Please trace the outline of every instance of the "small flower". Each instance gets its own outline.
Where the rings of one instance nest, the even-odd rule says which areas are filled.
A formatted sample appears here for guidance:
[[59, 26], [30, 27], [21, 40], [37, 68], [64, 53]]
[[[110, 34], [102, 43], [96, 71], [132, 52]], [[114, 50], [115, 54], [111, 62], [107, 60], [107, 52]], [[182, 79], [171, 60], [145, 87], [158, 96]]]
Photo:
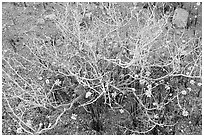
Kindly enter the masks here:
[[182, 115], [185, 116], [185, 117], [189, 115], [188, 111], [185, 110], [185, 109], [182, 111]]
[[186, 72], [186, 75], [189, 75], [190, 73], [191, 72]]
[[190, 72], [192, 70], [192, 66], [189, 66], [188, 69]]
[[76, 120], [77, 119], [77, 115], [76, 114], [72, 114], [71, 119]]
[[41, 123], [39, 123], [39, 127], [42, 127], [43, 124]]
[[156, 106], [159, 104], [156, 102], [154, 102], [153, 105]]
[[117, 94], [116, 92], [115, 92], [110, 95], [113, 95], [111, 96], [115, 98]]
[[146, 86], [148, 87], [147, 88], [150, 90], [152, 89], [152, 85], [150, 84]]
[[27, 120], [26, 124], [27, 126], [32, 127], [32, 121], [31, 120]]
[[157, 115], [156, 113], [154, 116], [155, 119], [158, 119], [159, 117], [158, 113]]
[[47, 15], [46, 14], [45, 19], [55, 19], [56, 17], [56, 15], [52, 13], [52, 14]]
[[45, 83], [46, 81], [46, 84], [49, 84], [49, 79], [46, 79]]
[[59, 86], [61, 83], [61, 82], [58, 78], [55, 82], [55, 85]]
[[170, 98], [173, 94], [171, 93], [169, 94]]
[[91, 96], [92, 94], [92, 93], [88, 91], [89, 92], [86, 92], [85, 98], [87, 98]]
[[151, 74], [151, 72], [147, 71], [146, 74], [146, 76], [150, 76]]
[[195, 81], [194, 80], [190, 80], [190, 84], [194, 85], [195, 83]]
[[135, 78], [138, 78], [140, 76], [137, 74], [135, 74]]
[[23, 131], [24, 130], [20, 127], [16, 129], [18, 130], [15, 132], [19, 133], [22, 133]]
[[190, 91], [192, 91], [192, 89], [190, 87], [186, 88]]
[[200, 2], [197, 2], [196, 5], [199, 6], [200, 4]]
[[39, 18], [37, 21], [37, 23], [42, 24], [46, 23], [44, 22], [46, 21], [42, 18]]
[[164, 105], [162, 104], [158, 104], [157, 107], [158, 110], [160, 110], [164, 109]]
[[40, 86], [39, 88], [38, 86], [37, 91], [40, 92], [41, 90]]
[[141, 85], [144, 85], [146, 81], [147, 80], [141, 79], [139, 80], [141, 81], [139, 81]]
[[152, 93], [151, 90], [146, 90], [145, 94], [147, 97], [151, 97]]
[[172, 41], [168, 40], [166, 42], [167, 44], [171, 42]]
[[196, 85], [201, 86], [202, 86], [202, 83], [199, 83]]
[[168, 90], [170, 90], [170, 86], [169, 85], [165, 85], [165, 89]]
[[181, 93], [181, 94], [186, 95], [187, 93], [187, 91], [186, 90], [182, 90]]
[[121, 109], [119, 111], [121, 114], [125, 112], [123, 111], [125, 110]]
[[37, 78], [40, 80], [44, 79], [40, 76], [40, 77]]

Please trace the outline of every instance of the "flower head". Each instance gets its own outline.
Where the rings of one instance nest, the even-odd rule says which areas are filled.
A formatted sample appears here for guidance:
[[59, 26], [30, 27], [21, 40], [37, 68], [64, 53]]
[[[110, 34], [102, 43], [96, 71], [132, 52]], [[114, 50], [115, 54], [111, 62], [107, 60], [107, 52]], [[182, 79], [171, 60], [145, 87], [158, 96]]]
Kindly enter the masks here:
[[202, 86], [202, 83], [199, 83], [196, 85], [201, 86]]
[[141, 85], [144, 85], [146, 81], [145, 79], [140, 79], [140, 81], [139, 81]]
[[91, 96], [93, 94], [89, 91], [87, 92], [86, 93], [85, 98], [87, 98]]
[[55, 82], [55, 85], [59, 86], [61, 83], [61, 82], [58, 78]]
[[156, 106], [159, 104], [157, 102], [153, 102], [153, 105]]
[[200, 4], [200, 2], [197, 2], [196, 5], [199, 6]]
[[37, 78], [40, 80], [44, 79], [40, 76], [40, 77]]
[[117, 94], [118, 93], [114, 92], [110, 95], [113, 95], [111, 96], [115, 98]]
[[169, 85], [165, 85], [165, 89], [168, 90], [170, 90], [170, 86]]
[[186, 75], [190, 75], [190, 72], [186, 72]]
[[146, 90], [145, 94], [147, 97], [151, 97], [152, 93], [151, 90]]
[[192, 89], [190, 87], [186, 88], [190, 91], [192, 91]]
[[15, 132], [19, 133], [22, 133], [23, 131], [24, 130], [20, 127], [16, 129], [18, 130]]
[[191, 81], [190, 79], [190, 84], [194, 85], [195, 83], [196, 82], [192, 79]]
[[77, 119], [77, 115], [76, 114], [72, 114], [71, 119], [76, 120]]
[[146, 76], [150, 76], [151, 74], [151, 72], [147, 71], [146, 74]]
[[125, 112], [123, 111], [125, 110], [121, 109], [119, 110], [121, 114]]
[[154, 116], [155, 119], [158, 119], [159, 117], [158, 113], [157, 115], [156, 113]]
[[185, 108], [182, 112], [183, 117], [184, 116], [188, 116], [189, 114], [187, 110], [186, 112]]
[[26, 124], [27, 126], [32, 127], [32, 121], [31, 120], [27, 120]]
[[187, 91], [186, 90], [182, 90], [181, 93], [181, 94], [186, 95], [187, 93]]
[[46, 84], [49, 84], [49, 79], [46, 79], [45, 83], [46, 81]]

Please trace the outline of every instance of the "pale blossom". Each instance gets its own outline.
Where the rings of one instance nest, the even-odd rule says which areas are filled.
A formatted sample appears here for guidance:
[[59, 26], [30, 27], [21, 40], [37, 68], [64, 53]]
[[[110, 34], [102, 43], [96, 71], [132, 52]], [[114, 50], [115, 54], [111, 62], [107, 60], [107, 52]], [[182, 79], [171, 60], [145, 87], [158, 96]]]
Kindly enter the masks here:
[[170, 86], [169, 85], [165, 85], [165, 89], [168, 90], [170, 89]]
[[196, 5], [199, 6], [200, 4], [200, 2], [197, 2]]
[[191, 65], [189, 68], [188, 66], [188, 69], [189, 71], [193, 69]]
[[174, 94], [170, 93], [169, 96], [172, 96]]
[[41, 90], [40, 86], [39, 88], [38, 86], [37, 91], [40, 92]]
[[166, 42], [167, 44], [171, 42], [172, 41], [168, 40]]
[[196, 85], [201, 86], [202, 86], [202, 83], [199, 83]]
[[150, 76], [151, 74], [151, 72], [147, 71], [146, 74], [146, 76]]
[[184, 116], [188, 116], [189, 114], [189, 112], [184, 109], [182, 112], [183, 117]]
[[186, 95], [187, 93], [187, 91], [186, 90], [182, 90], [181, 93], [181, 94]]
[[189, 75], [190, 73], [191, 72], [186, 72], [186, 75]]
[[157, 115], [156, 113], [154, 116], [155, 119], [158, 119], [159, 117], [158, 113]]
[[194, 85], [195, 83], [195, 81], [194, 80], [190, 80], [190, 84]]
[[22, 133], [23, 131], [24, 130], [20, 127], [16, 129], [18, 130], [15, 132], [19, 133]]
[[156, 102], [154, 102], [153, 105], [156, 106], [159, 104]]
[[192, 89], [190, 87], [186, 88], [190, 91], [192, 91]]
[[37, 78], [40, 80], [44, 79], [40, 76], [40, 77]]
[[26, 124], [27, 126], [32, 127], [32, 121], [31, 120], [27, 120]]
[[135, 78], [138, 78], [140, 76], [137, 74], [135, 74]]
[[116, 92], [115, 92], [110, 95], [113, 95], [111, 96], [115, 98], [117, 94]]
[[85, 98], [87, 98], [91, 96], [93, 94], [89, 91], [87, 92], [86, 93]]
[[146, 90], [145, 94], [147, 97], [151, 97], [152, 93], [151, 90]]
[[49, 79], [46, 79], [45, 83], [46, 81], [46, 84], [49, 84]]
[[62, 82], [58, 79], [54, 82], [56, 83], [54, 84], [59, 86], [61, 83]]
[[144, 79], [140, 79], [140, 81], [139, 81], [141, 85], [144, 85], [146, 81]]
[[72, 114], [71, 119], [76, 120], [77, 119], [77, 115], [76, 114]]
[[39, 123], [39, 127], [42, 127], [43, 124], [41, 123]]
[[152, 89], [152, 85], [150, 83], [148, 86], [147, 84], [147, 88], [151, 90]]
[[120, 113], [124, 113], [124, 110], [122, 109], [119, 110]]

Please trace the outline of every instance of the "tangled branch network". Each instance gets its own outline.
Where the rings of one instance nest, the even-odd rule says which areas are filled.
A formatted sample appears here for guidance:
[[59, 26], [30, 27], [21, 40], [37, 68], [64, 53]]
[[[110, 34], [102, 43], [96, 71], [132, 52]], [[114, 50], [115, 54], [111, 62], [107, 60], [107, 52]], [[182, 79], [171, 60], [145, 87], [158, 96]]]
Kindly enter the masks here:
[[[51, 6], [56, 9], [51, 12], [44, 10], [37, 9], [35, 5], [24, 8], [20, 6], [15, 9], [19, 12], [13, 13], [13, 19], [11, 22], [15, 25], [3, 25], [3, 55], [2, 60], [3, 90], [3, 102], [7, 107], [19, 124], [19, 132], [22, 131], [28, 134], [41, 134], [54, 128], [62, 121], [61, 117], [68, 111], [70, 111], [75, 107], [87, 109], [87, 106], [96, 103], [99, 99], [103, 99], [103, 104], [107, 105], [109, 110], [122, 110], [128, 114], [132, 120], [133, 128], [119, 124], [116, 125], [126, 131], [141, 134], [150, 133], [156, 126], [165, 127], [174, 127], [177, 123], [174, 112], [181, 111], [181, 115], [188, 116], [190, 112], [182, 101], [182, 96], [186, 94], [187, 88], [185, 82], [180, 82], [181, 79], [191, 80], [192, 84], [202, 79], [201, 69], [202, 55], [202, 37], [198, 34], [194, 34], [190, 29], [183, 27], [180, 20], [171, 11], [164, 13], [158, 5], [152, 5], [148, 3], [148, 8], [139, 8], [135, 2], [129, 7], [123, 3], [101, 3], [97, 4], [89, 3], [80, 3], [57, 3]], [[130, 108], [126, 107], [129, 102]], [[43, 116], [42, 112], [47, 114]]]

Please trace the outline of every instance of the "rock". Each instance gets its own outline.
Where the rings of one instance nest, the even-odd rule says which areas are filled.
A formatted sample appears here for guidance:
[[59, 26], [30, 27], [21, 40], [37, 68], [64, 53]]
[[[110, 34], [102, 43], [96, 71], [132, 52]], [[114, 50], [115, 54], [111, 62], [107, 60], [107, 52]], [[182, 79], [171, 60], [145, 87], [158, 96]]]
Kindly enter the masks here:
[[175, 11], [174, 15], [173, 16], [173, 22], [172, 20], [173, 24], [175, 24], [178, 28], [182, 28], [186, 26], [187, 22], [187, 21], [189, 14], [186, 10], [181, 8], [177, 8]]

